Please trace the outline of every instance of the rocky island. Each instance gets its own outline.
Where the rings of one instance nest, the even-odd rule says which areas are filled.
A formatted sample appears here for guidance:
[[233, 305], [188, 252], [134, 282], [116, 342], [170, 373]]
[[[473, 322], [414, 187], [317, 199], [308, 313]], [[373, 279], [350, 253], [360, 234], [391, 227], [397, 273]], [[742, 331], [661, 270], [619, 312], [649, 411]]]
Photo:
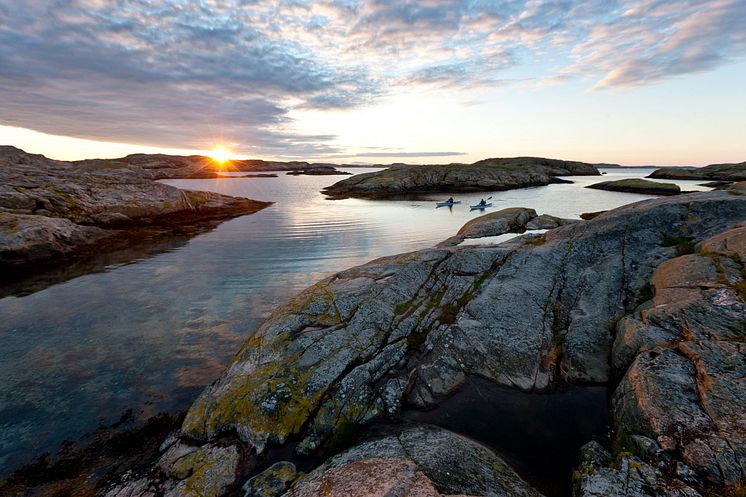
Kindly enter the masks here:
[[530, 157], [486, 159], [470, 164], [410, 165], [394, 165], [382, 171], [362, 174], [343, 180], [325, 189], [324, 193], [332, 199], [355, 197], [379, 198], [399, 195], [444, 192], [495, 191], [567, 182], [559, 176], [578, 175], [601, 175], [596, 167], [587, 163]]
[[221, 195], [216, 193], [182, 190], [154, 181], [153, 174], [137, 165], [118, 162], [87, 161], [72, 163], [52, 160], [40, 155], [30, 154], [14, 147], [0, 147], [0, 267], [5, 271], [22, 269], [32, 263], [48, 262], [90, 251], [95, 251], [122, 238], [137, 239], [136, 229], [147, 227], [158, 227], [167, 230], [175, 226], [225, 219], [258, 211], [271, 203]]
[[723, 181], [742, 181], [746, 180], [746, 161], [740, 163], [712, 164], [704, 167], [696, 168], [661, 168], [651, 173], [648, 177], [652, 178], [667, 179], [692, 180]]
[[610, 191], [645, 194], [650, 195], [660, 195], [664, 196], [673, 195], [677, 195], [681, 193], [680, 187], [672, 183], [663, 183], [651, 181], [643, 179], [624, 179], [620, 180], [602, 182], [587, 186], [589, 188]]
[[[457, 247], [445, 246], [384, 258], [335, 274], [311, 287], [274, 312], [246, 342], [224, 374], [204, 390], [188, 411], [182, 426], [163, 443], [156, 461], [127, 473], [100, 493], [108, 497], [219, 496], [421, 495], [541, 496], [537, 481], [513, 469], [511, 460], [475, 441], [436, 427], [399, 425], [408, 413], [431, 409], [462, 393], [478, 378], [485, 393], [490, 385], [527, 396], [546, 395], [568, 386], [605, 385], [610, 391], [609, 413], [613, 423], [613, 443], [605, 447], [592, 439], [579, 450], [580, 462], [566, 477], [575, 497], [738, 495], [746, 484], [746, 382], [746, 267], [746, 195], [722, 191], [682, 195], [630, 204], [583, 221], [556, 227], [539, 238], [520, 237], [499, 245]], [[526, 223], [532, 214], [518, 209], [494, 220]], [[310, 457], [327, 461], [306, 474], [295, 467]]]

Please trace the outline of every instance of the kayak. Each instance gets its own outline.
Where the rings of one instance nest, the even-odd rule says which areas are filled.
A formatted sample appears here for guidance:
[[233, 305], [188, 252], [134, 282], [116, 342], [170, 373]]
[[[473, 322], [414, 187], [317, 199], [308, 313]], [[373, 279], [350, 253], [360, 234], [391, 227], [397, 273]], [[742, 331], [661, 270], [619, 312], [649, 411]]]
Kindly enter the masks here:
[[492, 203], [485, 203], [487, 204], [483, 204], [471, 205], [470, 208], [471, 210], [482, 209], [493, 206], [492, 205]]
[[461, 201], [455, 200], [451, 202], [449, 201], [436, 202], [436, 206], [438, 207], [445, 206], [450, 206], [461, 203]]

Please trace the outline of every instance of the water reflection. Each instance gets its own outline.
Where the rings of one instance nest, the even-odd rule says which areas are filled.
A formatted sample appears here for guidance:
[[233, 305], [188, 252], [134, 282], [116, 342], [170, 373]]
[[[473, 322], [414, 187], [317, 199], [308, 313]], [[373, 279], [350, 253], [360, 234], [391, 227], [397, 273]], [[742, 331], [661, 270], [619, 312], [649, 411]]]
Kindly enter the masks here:
[[[92, 269], [100, 272], [78, 276], [58, 284], [43, 287], [89, 271], [90, 267], [69, 274], [39, 276], [33, 294], [0, 299], [0, 474], [46, 451], [54, 451], [65, 438], [76, 438], [102, 424], [114, 422], [130, 407], [143, 419], [157, 412], [184, 409], [204, 385], [214, 380], [262, 318], [301, 289], [338, 270], [386, 255], [428, 247], [454, 234], [467, 221], [481, 214], [477, 211], [469, 212], [468, 205], [489, 194], [457, 194], [462, 203], [450, 209], [436, 209], [432, 200], [373, 201], [352, 199], [329, 202], [318, 192], [338, 180], [338, 176], [280, 176], [276, 178], [252, 178], [168, 181], [174, 185], [277, 202], [254, 215], [236, 218], [194, 238], [165, 241], [126, 259], [101, 260]], [[608, 209], [647, 197], [582, 188], [600, 177], [576, 177], [575, 183], [493, 193], [493, 210], [520, 205], [564, 217], [578, 217], [579, 213]], [[649, 171], [610, 170], [603, 180], [645, 176]], [[696, 182], [677, 182], [690, 190]]]

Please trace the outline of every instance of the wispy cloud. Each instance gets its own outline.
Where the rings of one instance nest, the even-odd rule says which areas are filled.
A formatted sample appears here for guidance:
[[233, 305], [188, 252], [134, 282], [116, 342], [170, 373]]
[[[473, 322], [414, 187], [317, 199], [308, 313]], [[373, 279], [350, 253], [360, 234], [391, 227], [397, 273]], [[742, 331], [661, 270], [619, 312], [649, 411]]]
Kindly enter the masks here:
[[445, 157], [467, 155], [462, 152], [452, 152], [446, 151], [444, 152], [366, 152], [354, 154], [352, 157], [367, 157], [371, 158], [375, 157], [388, 158], [406, 158], [408, 157], [413, 158], [436, 157]]
[[183, 148], [204, 148], [217, 138], [243, 144], [238, 153], [328, 156], [345, 152], [331, 145], [334, 136], [294, 133], [290, 116], [292, 109], [346, 109], [372, 104], [402, 88], [452, 92], [500, 86], [511, 79], [510, 70], [528, 60], [557, 58], [569, 64], [545, 64], [543, 84], [561, 84], [583, 78], [595, 89], [640, 86], [691, 73], [705, 71], [743, 57], [746, 52], [746, 34], [741, 25], [746, 16], [744, 0], [615, 1], [467, 0], [284, 0], [280, 1], [214, 0], [203, 2], [125, 0], [114, 2], [99, 0], [6, 0], [0, 3], [0, 122], [54, 134]]

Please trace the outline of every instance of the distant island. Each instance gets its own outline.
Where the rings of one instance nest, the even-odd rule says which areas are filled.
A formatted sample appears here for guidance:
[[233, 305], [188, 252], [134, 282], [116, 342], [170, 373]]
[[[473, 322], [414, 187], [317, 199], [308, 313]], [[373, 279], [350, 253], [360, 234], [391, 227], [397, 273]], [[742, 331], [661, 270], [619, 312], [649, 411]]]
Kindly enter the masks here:
[[650, 174], [650, 178], [689, 180], [732, 181], [742, 181], [746, 180], [746, 161], [739, 163], [712, 164], [701, 168], [660, 168]]

